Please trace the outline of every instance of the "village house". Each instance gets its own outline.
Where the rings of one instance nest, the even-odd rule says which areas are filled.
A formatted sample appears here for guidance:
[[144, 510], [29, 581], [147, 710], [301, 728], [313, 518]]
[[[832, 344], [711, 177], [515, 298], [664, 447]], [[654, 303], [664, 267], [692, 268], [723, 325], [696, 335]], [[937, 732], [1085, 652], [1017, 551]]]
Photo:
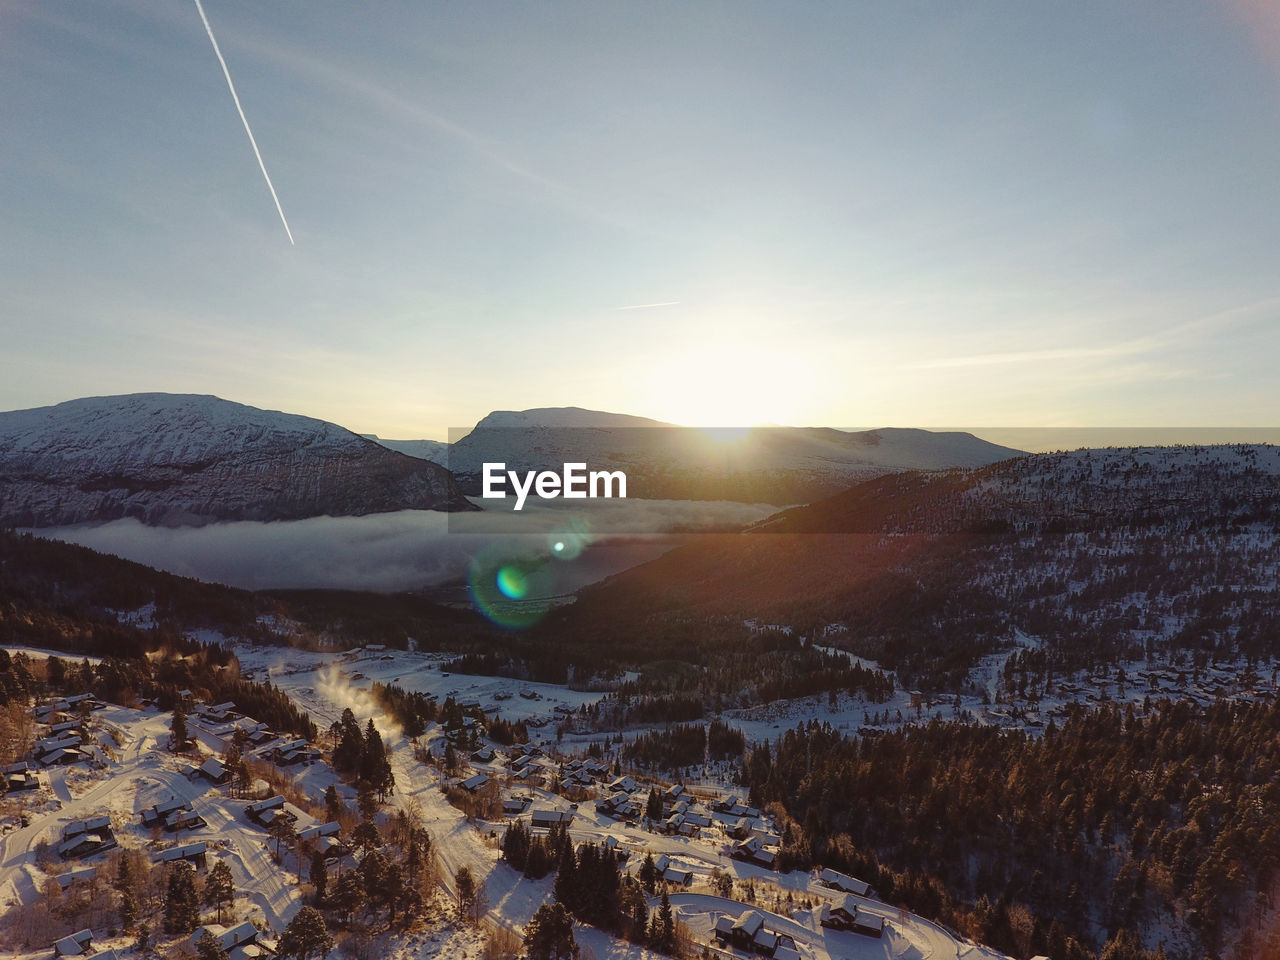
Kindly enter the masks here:
[[93, 937], [91, 931], [87, 929], [83, 929], [55, 942], [54, 946], [55, 956], [64, 957], [82, 956], [86, 953], [92, 942]]
[[850, 895], [846, 894], [831, 903], [824, 903], [820, 915], [820, 921], [823, 926], [833, 929], [853, 931], [866, 936], [877, 938], [883, 937], [884, 920], [882, 916], [870, 912]]
[[865, 882], [831, 869], [824, 868], [819, 871], [818, 878], [820, 883], [829, 888], [863, 897], [869, 896], [869, 885]]
[[574, 815], [572, 811], [565, 811], [553, 809], [533, 810], [531, 817], [531, 824], [533, 829], [548, 829], [561, 824], [568, 825], [573, 819]]
[[58, 855], [64, 859], [84, 857], [118, 846], [112, 830], [110, 817], [106, 814], [71, 822], [63, 829], [62, 840], [56, 848]]
[[181, 861], [185, 861], [199, 868], [203, 868], [206, 862], [207, 842], [199, 841], [193, 843], [175, 846], [163, 851], [153, 861], [160, 864], [172, 864]]

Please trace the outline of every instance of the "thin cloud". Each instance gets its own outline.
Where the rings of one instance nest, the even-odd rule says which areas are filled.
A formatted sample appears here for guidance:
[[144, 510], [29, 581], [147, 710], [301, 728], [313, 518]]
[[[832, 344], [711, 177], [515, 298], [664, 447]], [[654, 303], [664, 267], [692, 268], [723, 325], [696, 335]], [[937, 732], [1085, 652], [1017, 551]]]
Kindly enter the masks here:
[[1135, 341], [1106, 347], [1086, 348], [1067, 348], [994, 353], [941, 358], [905, 364], [902, 369], [944, 369], [1064, 360], [1103, 358], [1117, 357], [1138, 352], [1146, 347], [1143, 343]]
[[1254, 323], [1260, 320], [1274, 320], [1280, 311], [1280, 298], [1272, 297], [1232, 307], [1180, 322], [1161, 332], [1112, 344], [1092, 347], [1055, 348], [944, 357], [904, 364], [901, 369], [916, 370], [947, 369], [1086, 359], [1114, 359], [1181, 345], [1188, 342], [1219, 334], [1229, 328]]
[[682, 301], [667, 301], [661, 302], [629, 305], [612, 308], [614, 312], [621, 311], [644, 310], [662, 308], [679, 305]]

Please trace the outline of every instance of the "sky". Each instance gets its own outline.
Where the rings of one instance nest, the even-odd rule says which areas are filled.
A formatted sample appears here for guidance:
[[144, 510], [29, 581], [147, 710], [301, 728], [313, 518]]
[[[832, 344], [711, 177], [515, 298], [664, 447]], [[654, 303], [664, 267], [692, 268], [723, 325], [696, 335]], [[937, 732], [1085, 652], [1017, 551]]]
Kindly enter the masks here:
[[759, 422], [846, 426], [1280, 426], [1274, 359], [1280, 355], [1280, 18], [1262, 2], [1004, 3], [513, 2], [345, 4], [203, 0], [295, 243], [289, 242], [193, 0], [10, 0], [0, 5], [0, 409], [31, 407], [82, 396], [158, 390], [200, 393], [321, 418], [389, 438], [442, 437], [496, 409], [575, 405], [704, 426]]

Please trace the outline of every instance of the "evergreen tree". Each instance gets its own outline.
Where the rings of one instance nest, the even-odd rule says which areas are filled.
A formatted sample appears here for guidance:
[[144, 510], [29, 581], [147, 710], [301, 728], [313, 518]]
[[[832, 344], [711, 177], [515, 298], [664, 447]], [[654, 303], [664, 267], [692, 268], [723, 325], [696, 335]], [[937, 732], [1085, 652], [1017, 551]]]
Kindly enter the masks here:
[[639, 871], [639, 879], [642, 886], [646, 893], [653, 894], [656, 890], [656, 886], [658, 878], [658, 873], [654, 859], [651, 852], [647, 852], [644, 860]]
[[565, 844], [562, 849], [556, 876], [553, 887], [555, 899], [566, 907], [571, 913], [579, 913], [580, 906], [576, 858], [571, 844]]
[[345, 708], [337, 725], [338, 741], [333, 754], [333, 764], [340, 773], [347, 774], [358, 773], [364, 750], [364, 740], [358, 723], [350, 708]]
[[381, 906], [386, 905], [388, 896], [387, 881], [390, 868], [390, 860], [379, 850], [373, 849], [362, 858], [359, 869], [366, 897], [370, 905]]
[[409, 845], [406, 857], [406, 867], [409, 885], [415, 887], [424, 869], [424, 858], [422, 841], [420, 837], [422, 831], [414, 830], [410, 837]]
[[524, 875], [532, 879], [541, 879], [549, 873], [555, 864], [546, 839], [542, 837], [533, 837], [530, 841], [524, 869]]
[[472, 873], [468, 867], [462, 865], [455, 875], [455, 894], [460, 915], [465, 919], [469, 919], [474, 912], [478, 893], [478, 886]]
[[229, 865], [223, 860], [218, 860], [210, 872], [205, 882], [204, 895], [206, 905], [216, 907], [218, 914], [218, 923], [222, 922], [223, 906], [234, 902], [235, 893], [234, 880]]
[[292, 823], [287, 816], [278, 816], [271, 822], [268, 833], [275, 842], [275, 851], [278, 859], [282, 858], [281, 849], [282, 844], [288, 845], [296, 840], [296, 832]]
[[651, 788], [647, 797], [646, 803], [645, 816], [652, 821], [663, 820], [664, 808], [662, 797], [658, 792], [656, 788]]
[[367, 853], [381, 846], [382, 840], [380, 833], [376, 825], [369, 818], [360, 822], [352, 833], [352, 841], [355, 846]]
[[278, 941], [278, 954], [283, 958], [292, 958], [292, 960], [309, 960], [323, 957], [334, 948], [334, 941], [328, 933], [323, 916], [316, 910], [310, 907], [303, 907], [290, 922]]
[[126, 891], [121, 894], [119, 912], [120, 927], [124, 930], [132, 930], [137, 921], [138, 915], [138, 903], [132, 894]]
[[196, 887], [195, 871], [189, 863], [179, 862], [169, 871], [164, 911], [166, 933], [175, 934], [190, 934], [199, 924], [199, 905]]
[[574, 935], [572, 918], [562, 903], [540, 905], [527, 927], [524, 940], [529, 960], [575, 960], [579, 955], [579, 949]]
[[176, 752], [180, 752], [185, 749], [188, 738], [187, 720], [186, 713], [181, 703], [179, 702], [174, 706], [171, 728], [170, 749]]
[[390, 862], [385, 872], [382, 893], [382, 900], [388, 910], [388, 925], [394, 925], [396, 921], [397, 908], [405, 901], [406, 889], [404, 878], [404, 874], [399, 864]]
[[117, 866], [117, 872], [114, 885], [115, 889], [123, 893], [131, 888], [132, 884], [132, 868], [130, 864], [130, 857], [123, 855], [119, 859]]
[[377, 798], [372, 788], [367, 784], [362, 783], [358, 791], [357, 803], [362, 819], [371, 820], [376, 816], [379, 806]]
[[502, 845], [502, 853], [513, 868], [519, 871], [523, 871], [527, 862], [530, 845], [532, 838], [530, 829], [523, 821], [517, 820], [510, 825], [503, 838]]
[[667, 890], [664, 885], [661, 897], [660, 906], [654, 916], [654, 932], [652, 946], [663, 952], [669, 953], [673, 950], [675, 943], [675, 921]]
[[346, 923], [350, 924], [353, 918], [365, 908], [368, 900], [366, 895], [362, 876], [358, 870], [349, 870], [338, 877], [334, 898], [335, 904], [342, 913]]
[[210, 931], [206, 929], [196, 943], [196, 952], [197, 960], [229, 960], [228, 952], [222, 947]]
[[338, 821], [345, 811], [345, 806], [334, 784], [330, 784], [326, 790], [325, 795], [326, 815], [329, 822]]
[[328, 877], [327, 866], [323, 854], [319, 851], [315, 851], [312, 855], [309, 872], [309, 880], [315, 889], [317, 903], [323, 905], [326, 897]]

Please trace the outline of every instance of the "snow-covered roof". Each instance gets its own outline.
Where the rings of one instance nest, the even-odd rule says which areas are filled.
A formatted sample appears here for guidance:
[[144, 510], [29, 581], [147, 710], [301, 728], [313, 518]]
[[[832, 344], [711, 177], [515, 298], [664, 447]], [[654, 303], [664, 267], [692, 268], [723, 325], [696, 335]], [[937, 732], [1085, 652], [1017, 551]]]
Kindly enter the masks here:
[[762, 914], [754, 910], [748, 910], [741, 914], [734, 923], [732, 928], [736, 931], [740, 931], [750, 937], [754, 937], [757, 932], [762, 928], [764, 920]]
[[58, 940], [54, 945], [55, 953], [60, 956], [78, 956], [85, 953], [92, 941], [92, 934], [90, 930], [84, 929]]
[[207, 844], [203, 840], [198, 842], [177, 846], [161, 852], [157, 858], [157, 862], [168, 863], [203, 855], [207, 852]]
[[544, 826], [570, 822], [573, 818], [573, 812], [552, 809], [532, 810], [531, 818], [534, 826]]
[[227, 771], [227, 769], [221, 760], [215, 757], [211, 757], [199, 766], [199, 771], [214, 779], [221, 778]]
[[865, 896], [869, 889], [869, 884], [845, 874], [828, 868], [823, 868], [819, 873], [819, 880], [826, 886], [849, 893]]
[[253, 816], [257, 816], [267, 811], [283, 807], [286, 802], [285, 798], [279, 794], [272, 797], [246, 805], [245, 810], [248, 815]]
[[321, 824], [314, 824], [299, 831], [297, 835], [300, 840], [308, 840], [321, 837], [337, 836], [340, 832], [340, 824], [336, 820]]
[[64, 827], [62, 837], [69, 838], [91, 831], [99, 830], [110, 826], [110, 816], [105, 814], [70, 822]]

